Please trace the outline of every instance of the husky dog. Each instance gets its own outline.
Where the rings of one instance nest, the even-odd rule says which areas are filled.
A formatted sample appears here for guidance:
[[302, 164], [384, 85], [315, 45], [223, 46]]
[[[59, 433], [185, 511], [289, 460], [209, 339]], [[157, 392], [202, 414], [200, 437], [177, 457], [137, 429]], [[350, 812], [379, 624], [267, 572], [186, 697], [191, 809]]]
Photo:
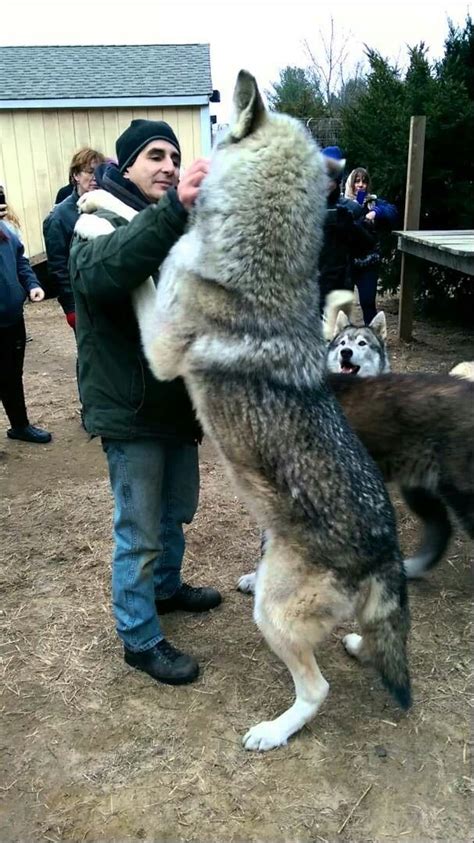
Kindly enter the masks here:
[[351, 426], [379, 466], [386, 482], [396, 482], [409, 509], [422, 520], [424, 531], [422, 542], [416, 555], [403, 561], [407, 577], [419, 577], [434, 567], [444, 554], [452, 532], [452, 523], [457, 521], [470, 537], [474, 539], [474, 383], [451, 375], [413, 374], [393, 374], [365, 379], [331, 375], [329, 383]]
[[[242, 740], [246, 749], [267, 750], [281, 745], [315, 715], [330, 689], [317, 664], [314, 652], [327, 633], [356, 610], [363, 634], [345, 636], [346, 651], [363, 661], [371, 661], [400, 705], [405, 708], [411, 703], [406, 648], [409, 620], [406, 585], [391, 504], [378, 469], [351, 430], [325, 381], [325, 345], [318, 313], [317, 265], [326, 209], [327, 179], [324, 160], [316, 144], [298, 120], [266, 111], [254, 78], [244, 70], [239, 73], [234, 95], [235, 118], [225, 139], [215, 148], [208, 177], [203, 182], [189, 231], [176, 243], [162, 267], [156, 293], [150, 306], [149, 289], [140, 289], [135, 302], [144, 348], [154, 374], [162, 380], [183, 376], [204, 431], [213, 440], [228, 471], [268, 538], [257, 581], [254, 617], [268, 643], [292, 673], [296, 694], [294, 705], [274, 720], [261, 722], [248, 731]], [[83, 210], [93, 210], [109, 199], [95, 190], [84, 201]]]
[[390, 372], [390, 365], [385, 341], [387, 334], [386, 319], [383, 311], [378, 312], [369, 326], [362, 326], [358, 327], [352, 324], [346, 313], [341, 310], [337, 317], [334, 332], [334, 336], [329, 345], [327, 355], [327, 370], [334, 374], [348, 374], [364, 377]]
[[[328, 377], [328, 383], [338, 400], [350, 425], [379, 466], [386, 481], [396, 483], [409, 509], [423, 522], [423, 538], [415, 556], [403, 560], [406, 573], [409, 578], [420, 578], [438, 563], [446, 551], [452, 532], [453, 523], [458, 522], [470, 538], [474, 539], [474, 424], [472, 410], [474, 406], [474, 383], [450, 375], [412, 374], [391, 374], [363, 379], [337, 375]], [[255, 586], [255, 572], [240, 577], [237, 587], [241, 592], [253, 593]]]

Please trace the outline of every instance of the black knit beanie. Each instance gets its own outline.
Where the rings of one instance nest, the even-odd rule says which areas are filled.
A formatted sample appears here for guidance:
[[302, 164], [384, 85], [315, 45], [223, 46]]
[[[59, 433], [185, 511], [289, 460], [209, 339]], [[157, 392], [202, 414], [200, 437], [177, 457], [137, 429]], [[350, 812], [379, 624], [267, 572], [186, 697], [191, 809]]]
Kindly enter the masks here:
[[163, 140], [167, 141], [174, 146], [181, 156], [181, 152], [178, 140], [169, 124], [163, 121], [154, 121], [142, 119], [133, 119], [129, 127], [120, 135], [116, 142], [116, 151], [118, 162], [118, 166], [121, 173], [131, 166], [143, 148], [153, 140]]

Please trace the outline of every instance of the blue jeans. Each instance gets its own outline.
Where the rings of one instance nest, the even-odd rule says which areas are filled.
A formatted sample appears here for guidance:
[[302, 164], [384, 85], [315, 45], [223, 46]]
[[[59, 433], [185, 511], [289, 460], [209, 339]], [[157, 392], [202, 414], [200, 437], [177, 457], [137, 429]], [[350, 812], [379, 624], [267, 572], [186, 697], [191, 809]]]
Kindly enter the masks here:
[[377, 264], [375, 267], [371, 266], [361, 268], [353, 267], [353, 280], [358, 290], [359, 296], [359, 300], [363, 315], [365, 325], [369, 325], [377, 313], [376, 306], [376, 301], [377, 287], [380, 267]]
[[103, 438], [102, 445], [107, 457], [111, 485], [115, 503], [114, 518], [114, 536], [115, 544], [112, 574], [112, 599], [117, 632], [127, 648], [136, 652], [151, 648], [164, 638], [155, 606], [155, 599], [171, 597], [181, 584], [180, 574], [185, 545], [183, 523], [190, 523], [197, 509], [199, 490], [199, 470], [197, 445], [169, 444], [160, 439], [115, 440]]

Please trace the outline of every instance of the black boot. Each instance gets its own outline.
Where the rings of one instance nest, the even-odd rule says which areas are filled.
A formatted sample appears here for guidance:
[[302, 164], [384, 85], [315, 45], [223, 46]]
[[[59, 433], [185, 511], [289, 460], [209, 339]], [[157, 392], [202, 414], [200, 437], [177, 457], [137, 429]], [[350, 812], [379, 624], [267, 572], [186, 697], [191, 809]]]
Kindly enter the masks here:
[[192, 683], [199, 675], [199, 666], [197, 660], [192, 656], [186, 654], [173, 647], [169, 642], [164, 639], [155, 646], [145, 651], [135, 652], [124, 646], [124, 659], [127, 664], [149, 674], [155, 680], [166, 684], [177, 685]]
[[165, 614], [176, 610], [180, 610], [194, 612], [204, 612], [216, 607], [222, 602], [222, 597], [219, 591], [213, 588], [207, 587], [198, 588], [182, 583], [176, 592], [170, 598], [154, 601], [159, 615]]
[[51, 441], [52, 437], [48, 431], [41, 429], [30, 424], [20, 427], [13, 427], [7, 431], [7, 435], [10, 439], [14, 439], [32, 443], [45, 444]]

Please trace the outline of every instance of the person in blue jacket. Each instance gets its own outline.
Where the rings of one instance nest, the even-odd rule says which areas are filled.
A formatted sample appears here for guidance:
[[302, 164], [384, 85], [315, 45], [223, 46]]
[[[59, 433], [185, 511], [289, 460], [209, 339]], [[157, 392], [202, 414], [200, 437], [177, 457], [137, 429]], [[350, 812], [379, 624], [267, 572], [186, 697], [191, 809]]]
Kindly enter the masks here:
[[26, 336], [23, 308], [27, 296], [32, 302], [41, 302], [45, 295], [24, 253], [23, 246], [18, 237], [2, 219], [3, 212], [0, 216], [0, 399], [12, 428], [6, 431], [9, 438], [34, 443], [43, 444], [51, 441], [51, 434], [47, 431], [30, 424], [25, 403], [23, 383], [23, 370]]
[[396, 207], [372, 193], [371, 180], [368, 172], [365, 168], [359, 167], [352, 170], [347, 179], [345, 189], [345, 197], [357, 202], [364, 210], [364, 222], [375, 235], [376, 239], [374, 248], [362, 258], [354, 257], [352, 275], [354, 283], [358, 290], [360, 305], [363, 313], [364, 323], [368, 326], [376, 314], [376, 297], [381, 258], [379, 242], [379, 236], [384, 230], [389, 231], [395, 226], [398, 215]]
[[341, 182], [345, 161], [339, 146], [328, 146], [321, 150], [326, 160], [327, 172], [329, 177], [327, 207], [322, 248], [320, 253], [319, 266], [320, 310], [323, 315], [327, 295], [334, 290], [354, 290], [353, 272], [354, 259], [365, 257], [377, 244], [370, 227], [361, 222], [365, 214], [364, 209], [355, 201], [341, 195]]

